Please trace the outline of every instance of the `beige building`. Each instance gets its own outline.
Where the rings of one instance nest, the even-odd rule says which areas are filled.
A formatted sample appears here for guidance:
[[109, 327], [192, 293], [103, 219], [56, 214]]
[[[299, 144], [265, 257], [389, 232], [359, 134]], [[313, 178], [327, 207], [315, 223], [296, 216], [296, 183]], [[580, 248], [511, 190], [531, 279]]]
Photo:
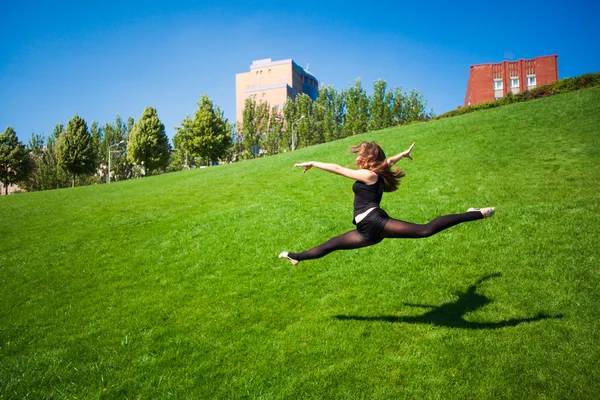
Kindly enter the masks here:
[[244, 106], [246, 98], [253, 98], [257, 103], [268, 102], [270, 107], [277, 106], [281, 112], [288, 97], [294, 99], [298, 94], [305, 93], [314, 101], [318, 95], [318, 80], [309, 72], [290, 59], [275, 61], [269, 58], [253, 61], [250, 67], [250, 72], [236, 74], [236, 119], [237, 123], [242, 123]]

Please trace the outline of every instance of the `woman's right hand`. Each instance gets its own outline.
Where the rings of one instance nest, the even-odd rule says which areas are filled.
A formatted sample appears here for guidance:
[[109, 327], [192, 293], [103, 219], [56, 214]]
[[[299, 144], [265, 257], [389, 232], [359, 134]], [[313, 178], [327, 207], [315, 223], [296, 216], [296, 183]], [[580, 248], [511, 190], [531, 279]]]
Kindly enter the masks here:
[[306, 162], [302, 163], [299, 163], [294, 165], [294, 167], [303, 167], [305, 168], [303, 172], [304, 173], [306, 173], [312, 166], [313, 168], [313, 162]]

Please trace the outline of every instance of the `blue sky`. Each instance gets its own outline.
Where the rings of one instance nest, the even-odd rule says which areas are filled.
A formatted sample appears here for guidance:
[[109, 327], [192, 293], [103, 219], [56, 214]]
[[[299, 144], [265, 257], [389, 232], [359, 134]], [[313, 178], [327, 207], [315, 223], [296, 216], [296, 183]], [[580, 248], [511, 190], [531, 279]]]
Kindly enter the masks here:
[[12, 125], [22, 141], [27, 142], [33, 133], [49, 135], [57, 122], [65, 124], [77, 113], [90, 124], [95, 120], [101, 124], [114, 121], [115, 116], [139, 118], [147, 105], [156, 108], [170, 138], [186, 115], [193, 113], [202, 94], [206, 93], [231, 121], [235, 119], [235, 74], [248, 71], [253, 60], [268, 58], [275, 60], [292, 59], [305, 68], [308, 62], [310, 70], [323, 84], [335, 86], [338, 91], [347, 88], [359, 77], [370, 94], [374, 80], [385, 79], [390, 87], [414, 88], [422, 92], [430, 108], [439, 114], [463, 104], [470, 65], [558, 54], [559, 78], [600, 71], [600, 30], [597, 18], [600, 6], [597, 1], [559, 1], [452, 2], [432, 0], [428, 2], [394, 2], [278, 1], [91, 1], [24, 1], [1, 2], [2, 28], [0, 32], [0, 130]]

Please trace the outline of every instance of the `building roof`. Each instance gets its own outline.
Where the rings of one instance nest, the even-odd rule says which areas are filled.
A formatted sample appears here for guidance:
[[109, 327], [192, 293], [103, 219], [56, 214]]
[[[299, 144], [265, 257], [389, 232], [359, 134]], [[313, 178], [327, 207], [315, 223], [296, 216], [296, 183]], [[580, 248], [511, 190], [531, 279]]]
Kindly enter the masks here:
[[521, 61], [532, 60], [540, 58], [551, 57], [558, 57], [558, 54], [552, 54], [550, 55], [542, 56], [538, 56], [531, 58], [527, 59], [521, 58], [517, 60], [506, 60], [498, 62], [490, 62], [484, 63], [474, 64], [470, 66], [471, 68], [483, 65], [496, 64], [500, 64], [506, 62], [516, 62]]

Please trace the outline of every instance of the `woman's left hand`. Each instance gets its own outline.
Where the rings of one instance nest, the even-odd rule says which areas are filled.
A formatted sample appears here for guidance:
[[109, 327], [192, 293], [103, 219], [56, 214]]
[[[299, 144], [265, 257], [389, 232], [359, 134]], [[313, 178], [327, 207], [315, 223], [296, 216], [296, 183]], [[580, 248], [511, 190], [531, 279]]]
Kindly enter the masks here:
[[411, 157], [410, 153], [414, 147], [415, 146], [415, 142], [413, 142], [409, 148], [405, 151], [401, 153], [401, 158], [407, 158], [411, 160], [413, 160], [412, 155]]

